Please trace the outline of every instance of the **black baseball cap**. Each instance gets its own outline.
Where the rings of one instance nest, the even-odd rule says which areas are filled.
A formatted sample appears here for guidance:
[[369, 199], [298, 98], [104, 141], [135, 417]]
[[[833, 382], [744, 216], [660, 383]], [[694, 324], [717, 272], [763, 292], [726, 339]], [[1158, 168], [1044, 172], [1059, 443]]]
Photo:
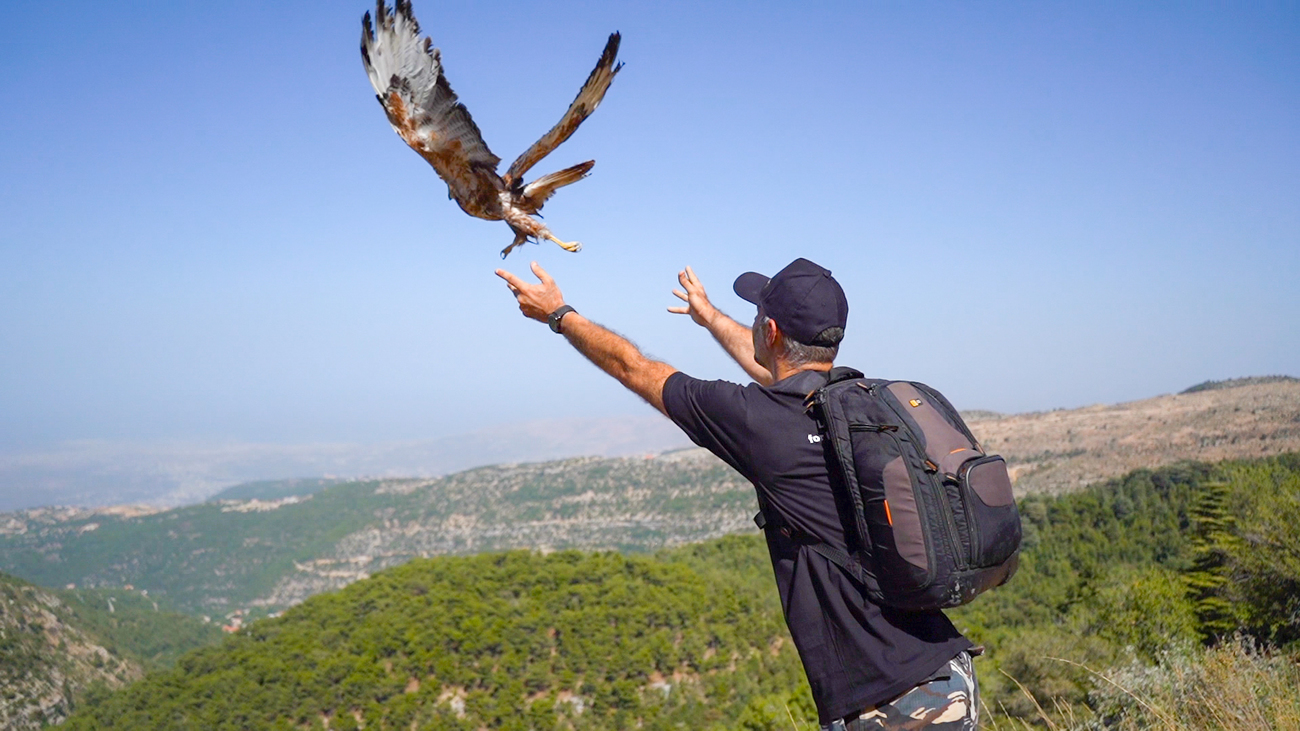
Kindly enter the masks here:
[[758, 306], [789, 337], [805, 345], [828, 347], [835, 346], [842, 340], [847, 321], [848, 303], [844, 291], [828, 270], [804, 258], [798, 258], [771, 278], [754, 272], [746, 272], [736, 279], [733, 288], [738, 296]]

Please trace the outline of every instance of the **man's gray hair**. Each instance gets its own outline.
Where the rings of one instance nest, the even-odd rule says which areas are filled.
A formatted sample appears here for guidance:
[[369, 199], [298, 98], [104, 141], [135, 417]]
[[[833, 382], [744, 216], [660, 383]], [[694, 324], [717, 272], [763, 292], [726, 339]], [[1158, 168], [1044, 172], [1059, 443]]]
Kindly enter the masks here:
[[[829, 346], [817, 346], [801, 343], [786, 335], [782, 340], [783, 348], [782, 352], [777, 354], [788, 364], [795, 367], [815, 363], [832, 363], [837, 356], [839, 345]], [[759, 326], [764, 329], [770, 318], [764, 314], [760, 316]]]

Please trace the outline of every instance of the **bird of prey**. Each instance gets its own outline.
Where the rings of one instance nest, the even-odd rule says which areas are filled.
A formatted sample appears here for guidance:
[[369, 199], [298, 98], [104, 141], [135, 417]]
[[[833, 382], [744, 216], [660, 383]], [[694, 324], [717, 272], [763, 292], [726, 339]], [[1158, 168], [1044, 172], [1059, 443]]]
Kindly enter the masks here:
[[503, 258], [525, 241], [548, 239], [569, 251], [579, 251], [581, 243], [560, 241], [535, 215], [558, 188], [577, 182], [588, 174], [595, 162], [589, 161], [542, 176], [525, 185], [523, 175], [574, 133], [581, 123], [597, 108], [622, 64], [614, 65], [621, 37], [616, 31], [609, 38], [598, 63], [559, 122], [514, 161], [503, 177], [495, 171], [500, 159], [490, 151], [466, 108], [459, 102], [444, 76], [440, 52], [428, 37], [420, 39], [420, 28], [412, 12], [409, 0], [397, 0], [391, 12], [378, 0], [374, 27], [368, 11], [363, 18], [361, 52], [366, 72], [391, 125], [407, 144], [429, 162], [448, 187], [449, 194], [467, 214], [487, 220], [504, 220], [514, 233], [514, 241], [501, 252]]

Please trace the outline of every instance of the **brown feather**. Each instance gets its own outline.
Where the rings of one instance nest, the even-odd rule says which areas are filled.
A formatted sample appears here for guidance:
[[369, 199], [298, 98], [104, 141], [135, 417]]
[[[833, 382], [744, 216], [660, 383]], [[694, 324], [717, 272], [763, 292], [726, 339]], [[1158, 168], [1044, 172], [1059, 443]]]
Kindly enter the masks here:
[[614, 77], [622, 67], [621, 63], [614, 65], [621, 38], [619, 32], [611, 34], [596, 66], [559, 122], [513, 162], [504, 177], [507, 186], [521, 179], [528, 170], [571, 136], [581, 124], [600, 104]]
[[468, 111], [458, 100], [444, 76], [439, 51], [431, 47], [427, 38], [421, 39], [408, 2], [397, 2], [395, 12], [389, 12], [381, 0], [377, 6], [374, 32], [367, 21], [362, 36], [363, 63], [394, 130], [418, 153], [425, 158], [448, 185], [449, 193], [467, 213], [491, 220], [501, 219], [499, 193], [503, 186], [495, 171], [500, 159], [490, 151]]

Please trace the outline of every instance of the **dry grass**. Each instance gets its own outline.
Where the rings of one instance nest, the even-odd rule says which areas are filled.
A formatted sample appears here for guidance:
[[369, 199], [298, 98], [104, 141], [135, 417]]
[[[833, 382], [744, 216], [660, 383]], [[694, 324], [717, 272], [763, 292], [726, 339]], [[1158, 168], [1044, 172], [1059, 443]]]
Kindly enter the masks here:
[[992, 730], [1046, 728], [1055, 731], [1071, 731], [1161, 729], [1165, 731], [1255, 731], [1270, 729], [1300, 729], [1300, 667], [1297, 658], [1259, 648], [1249, 641], [1237, 640], [1203, 652], [1166, 656], [1158, 666], [1135, 665], [1101, 672], [1086, 667], [1096, 681], [1085, 709], [1065, 703], [1053, 703], [1054, 710], [1048, 713], [1019, 682], [1012, 678], [1038, 710], [1038, 718], [1026, 719], [992, 711], [985, 705], [983, 727]]

